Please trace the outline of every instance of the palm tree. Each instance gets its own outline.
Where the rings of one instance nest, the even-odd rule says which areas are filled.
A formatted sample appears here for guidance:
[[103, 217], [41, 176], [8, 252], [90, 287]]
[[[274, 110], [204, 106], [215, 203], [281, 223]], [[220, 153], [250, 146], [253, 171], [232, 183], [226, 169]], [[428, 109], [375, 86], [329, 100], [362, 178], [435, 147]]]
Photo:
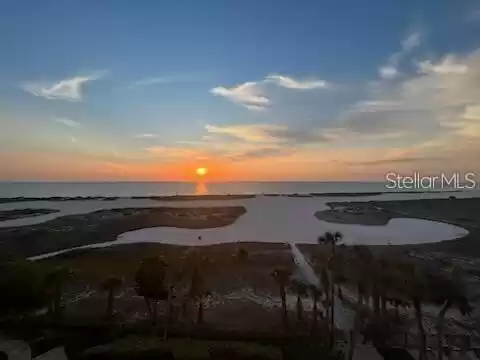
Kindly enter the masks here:
[[426, 299], [426, 292], [428, 283], [426, 279], [426, 272], [411, 261], [403, 261], [395, 263], [394, 285], [399, 287], [399, 292], [404, 294], [409, 299], [413, 306], [418, 329], [419, 341], [419, 360], [426, 360], [426, 339], [425, 330], [423, 324], [422, 304]]
[[347, 360], [353, 360], [354, 352], [356, 345], [357, 337], [362, 326], [362, 322], [364, 309], [363, 304], [364, 304], [364, 300], [368, 298], [368, 285], [371, 273], [370, 272], [370, 265], [371, 253], [368, 248], [364, 247], [354, 246], [354, 257], [348, 262], [350, 266], [347, 269], [349, 278], [355, 285], [357, 289], [357, 302], [355, 305], [356, 314], [355, 312], [354, 325], [351, 334], [349, 350]]
[[377, 291], [377, 295], [379, 300], [376, 301], [380, 308], [377, 312], [381, 310], [383, 315], [387, 315], [387, 305], [390, 294], [398, 295], [398, 293], [392, 284], [394, 283], [395, 279], [394, 273], [391, 268], [391, 264], [395, 261], [394, 260], [386, 257], [381, 257], [374, 262], [373, 268], [375, 272], [375, 276], [372, 276], [376, 283], [375, 284]]
[[204, 299], [211, 294], [207, 289], [206, 278], [206, 274], [210, 265], [210, 260], [205, 256], [201, 256], [200, 251], [194, 251], [189, 254], [187, 261], [188, 271], [191, 271], [190, 282], [190, 286], [188, 292], [188, 298], [196, 303], [197, 307], [197, 313], [196, 320], [197, 324], [202, 324], [204, 321]]
[[64, 286], [73, 276], [73, 272], [70, 268], [66, 267], [57, 267], [45, 277], [45, 287], [48, 294], [51, 300], [49, 307], [49, 312], [58, 320], [61, 318], [62, 308], [61, 304]]
[[343, 234], [337, 231], [333, 233], [333, 237], [334, 241], [333, 240], [333, 245], [341, 245], [340, 243], [342, 242], [343, 238]]
[[167, 264], [157, 257], [150, 257], [152, 258], [147, 258], [142, 261], [135, 277], [136, 284], [135, 288], [138, 295], [143, 297], [153, 324], [155, 325], [157, 320], [157, 309], [158, 301], [165, 300], [167, 299], [168, 295], [164, 285], [165, 275]]
[[167, 304], [167, 308], [166, 319], [164, 329], [164, 334], [163, 338], [165, 342], [167, 340], [168, 332], [170, 321], [172, 306], [172, 301], [174, 289], [174, 285], [169, 285], [168, 288]]
[[317, 238], [317, 242], [321, 245], [330, 245], [332, 253], [333, 254], [335, 254], [335, 245], [339, 244], [343, 239], [343, 235], [339, 232], [335, 232], [333, 233], [329, 232], [325, 232], [324, 235], [322, 235]]
[[288, 316], [286, 298], [286, 291], [285, 289], [290, 277], [290, 273], [287, 269], [283, 268], [277, 268], [271, 273], [279, 287], [282, 305], [282, 320], [285, 330], [289, 329], [288, 328]]
[[192, 275], [189, 293], [189, 298], [194, 300], [197, 304], [197, 315], [196, 320], [197, 324], [202, 324], [204, 321], [204, 298], [210, 293], [206, 289], [205, 277], [202, 271], [201, 271], [198, 266], [194, 268]]
[[297, 318], [298, 321], [303, 321], [303, 307], [302, 298], [306, 297], [308, 294], [308, 288], [306, 284], [298, 280], [293, 280], [291, 283], [291, 287], [294, 293], [296, 294], [297, 298], [296, 304]]
[[[314, 257], [314, 270], [319, 276], [322, 291], [325, 295], [325, 299], [322, 303], [323, 307], [325, 310], [325, 317], [327, 320], [328, 325], [327, 327], [329, 334], [333, 332], [333, 330], [330, 326], [332, 318], [333, 307], [332, 306], [333, 301], [332, 300], [334, 296], [333, 291], [333, 281], [331, 269], [331, 263], [332, 255], [327, 251], [321, 251], [316, 253]], [[319, 237], [319, 244], [327, 244], [327, 237]]]
[[[325, 289], [325, 292], [330, 294], [326, 296], [330, 309], [330, 347], [333, 348], [334, 338], [334, 329], [335, 297], [335, 282], [334, 267], [340, 270], [341, 266], [337, 266], [336, 255], [335, 249], [337, 244], [339, 244], [343, 238], [343, 235], [339, 232], [325, 232], [323, 236], [318, 237], [317, 242], [321, 245], [330, 245], [331, 254], [327, 262], [326, 268], [328, 269], [330, 279], [329, 283], [329, 287]], [[322, 279], [326, 277], [322, 272]]]
[[450, 308], [454, 307], [458, 309], [462, 315], [471, 313], [472, 309], [466, 297], [467, 288], [459, 268], [454, 267], [448, 271], [446, 271], [441, 274], [437, 271], [430, 276], [429, 283], [429, 296], [431, 297], [431, 301], [439, 305], [443, 305], [438, 314], [436, 323], [437, 333], [438, 356], [438, 360], [443, 360], [443, 339], [444, 321], [446, 314]]
[[108, 292], [107, 301], [107, 306], [105, 314], [105, 318], [109, 321], [112, 317], [114, 312], [114, 306], [115, 292], [121, 287], [123, 283], [123, 279], [118, 277], [113, 276], [104, 280], [101, 284], [101, 290]]
[[322, 295], [322, 291], [314, 285], [310, 285], [308, 288], [312, 296], [313, 306], [313, 330], [317, 330], [318, 318], [318, 308], [317, 304]]
[[400, 306], [404, 306], [404, 307], [408, 304], [404, 300], [396, 296], [392, 297], [391, 295], [389, 298], [390, 303], [395, 307], [395, 318], [398, 322], [400, 320], [400, 316], [399, 309]]

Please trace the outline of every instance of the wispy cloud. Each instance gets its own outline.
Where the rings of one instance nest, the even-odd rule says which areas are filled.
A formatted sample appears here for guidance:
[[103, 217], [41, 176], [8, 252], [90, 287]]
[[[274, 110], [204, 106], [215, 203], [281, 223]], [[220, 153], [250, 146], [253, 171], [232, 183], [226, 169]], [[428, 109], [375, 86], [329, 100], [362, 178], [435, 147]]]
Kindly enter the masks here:
[[417, 63], [418, 68], [421, 73], [430, 74], [428, 73], [447, 74], [466, 74], [468, 70], [468, 66], [464, 63], [461, 63], [457, 57], [453, 55], [448, 55], [436, 63], [432, 63], [432, 61], [428, 60]]
[[463, 142], [467, 138], [480, 137], [480, 126], [475, 119], [480, 102], [480, 91], [478, 84], [480, 77], [480, 50], [464, 56], [455, 56], [451, 54], [439, 59], [430, 59], [418, 63], [418, 72], [401, 81], [390, 83], [384, 83], [381, 88], [372, 92], [369, 99], [360, 101], [349, 107], [343, 117], [343, 124], [346, 128], [359, 134], [401, 134], [403, 140], [412, 142], [439, 137], [461, 136]]
[[401, 41], [402, 49], [403, 52], [408, 52], [417, 47], [420, 46], [421, 42], [421, 36], [419, 31], [414, 31], [409, 34], [406, 38]]
[[88, 82], [99, 79], [106, 71], [99, 72], [86, 76], [77, 76], [70, 78], [61, 80], [55, 83], [42, 83], [28, 82], [21, 85], [22, 89], [35, 96], [42, 97], [51, 100], [61, 100], [75, 102], [83, 101], [83, 93], [82, 95], [83, 86]]
[[259, 81], [251, 81], [229, 88], [221, 86], [217, 86], [209, 91], [216, 96], [222, 96], [233, 102], [241, 105], [250, 110], [258, 111], [259, 110], [265, 110], [270, 103], [270, 100], [265, 93], [266, 92], [265, 87], [269, 84], [274, 84], [277, 86], [288, 89], [297, 90], [308, 90], [325, 88], [329, 88], [331, 85], [324, 80], [315, 79], [303, 80], [297, 80], [290, 76], [277, 74], [272, 74]]
[[81, 125], [81, 123], [77, 122], [77, 121], [66, 118], [54, 118], [54, 121], [60, 124], [73, 128], [79, 128]]
[[385, 165], [406, 164], [417, 164], [426, 162], [439, 161], [445, 160], [444, 158], [438, 157], [432, 157], [410, 156], [401, 157], [395, 158], [395, 157], [376, 159], [372, 160], [360, 161], [351, 162], [350, 165], [357, 166], [381, 166]]
[[273, 74], [267, 76], [265, 80], [268, 81], [272, 81], [279, 86], [290, 89], [303, 90], [308, 90], [324, 88], [328, 88], [328, 83], [324, 80], [312, 79], [314, 80], [297, 80], [291, 77], [284, 75]]
[[195, 159], [198, 160], [216, 159], [231, 162], [239, 162], [251, 159], [256, 159], [276, 157], [289, 155], [296, 150], [288, 146], [280, 146], [276, 144], [254, 143], [250, 143], [235, 141], [227, 142], [186, 142], [181, 146], [157, 146], [149, 147], [144, 149], [149, 155], [153, 156], [161, 161], [169, 162], [188, 161]]
[[188, 159], [194, 158], [199, 154], [195, 149], [179, 147], [158, 146], [146, 147], [145, 150], [152, 155], [158, 156], [167, 159], [177, 159], [184, 158]]
[[389, 80], [389, 79], [393, 79], [398, 76], [399, 73], [396, 67], [392, 65], [384, 65], [386, 66], [381, 66], [378, 71], [381, 78]]
[[160, 84], [165, 84], [174, 82], [179, 80], [173, 77], [148, 77], [133, 82], [130, 84], [124, 87], [123, 89], [128, 90], [134, 89], [136, 88], [150, 86]]
[[234, 154], [230, 155], [228, 158], [233, 161], [239, 161], [253, 159], [269, 158], [285, 156], [292, 154], [295, 149], [283, 147], [259, 147], [259, 148], [248, 150]]
[[381, 78], [385, 80], [390, 80], [394, 79], [400, 75], [398, 68], [399, 62], [409, 53], [416, 48], [420, 46], [421, 42], [421, 33], [418, 31], [413, 31], [406, 37], [401, 41], [401, 50], [398, 52], [390, 56], [387, 62], [387, 64], [383, 65], [378, 68], [378, 73]]
[[78, 143], [78, 142], [77, 138], [76, 138], [72, 136], [70, 139], [72, 143]]
[[477, 105], [469, 106], [466, 107], [464, 112], [463, 117], [464, 118], [468, 120], [479, 120], [480, 122], [480, 104]]
[[249, 142], [256, 143], [263, 143], [267, 144], [272, 143], [299, 144], [318, 143], [328, 141], [328, 138], [324, 136], [321, 132], [310, 129], [292, 129], [284, 125], [274, 124], [241, 124], [218, 126], [207, 124], [204, 128], [210, 133], [228, 135], [235, 138]]
[[136, 134], [132, 136], [135, 139], [152, 139], [157, 137], [157, 134], [149, 133], [139, 133], [141, 134]]
[[211, 93], [216, 96], [222, 96], [235, 103], [242, 105], [247, 108], [251, 110], [263, 110], [269, 103], [269, 99], [264, 95], [262, 90], [257, 82], [248, 82], [229, 88], [221, 86], [216, 87], [210, 90]]
[[271, 124], [253, 124], [245, 125], [246, 124], [233, 125], [219, 126], [207, 124], [206, 123], [205, 128], [209, 133], [229, 135], [242, 140], [254, 142], [274, 142], [277, 140], [271, 136], [271, 132], [283, 129], [283, 127], [279, 125]]
[[230, 162], [241, 162], [252, 159], [261, 159], [290, 156], [295, 153], [305, 145], [328, 141], [320, 132], [309, 129], [293, 129], [284, 125], [274, 124], [246, 124], [216, 125], [206, 124], [205, 129], [209, 135], [197, 141], [188, 140], [182, 141], [177, 141], [172, 145], [157, 145], [144, 148], [145, 152], [161, 161], [172, 162], [206, 159], [215, 159]]

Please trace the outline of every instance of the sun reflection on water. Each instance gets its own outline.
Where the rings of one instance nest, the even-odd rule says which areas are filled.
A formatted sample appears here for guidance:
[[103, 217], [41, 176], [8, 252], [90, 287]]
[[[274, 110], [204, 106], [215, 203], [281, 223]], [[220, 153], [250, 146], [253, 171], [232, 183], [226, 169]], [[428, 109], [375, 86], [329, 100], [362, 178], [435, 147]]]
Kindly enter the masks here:
[[208, 194], [208, 189], [205, 183], [206, 182], [197, 182], [195, 188], [195, 195], [204, 195]]

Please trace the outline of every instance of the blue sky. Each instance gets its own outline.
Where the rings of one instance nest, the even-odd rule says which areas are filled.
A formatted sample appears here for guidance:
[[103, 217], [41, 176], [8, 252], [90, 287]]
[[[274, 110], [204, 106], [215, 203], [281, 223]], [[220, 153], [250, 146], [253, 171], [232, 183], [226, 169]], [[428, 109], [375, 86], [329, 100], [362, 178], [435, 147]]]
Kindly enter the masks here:
[[[103, 180], [119, 179], [186, 180], [191, 167], [208, 166], [213, 180], [348, 180], [381, 179], [385, 171], [476, 171], [474, 158], [480, 133], [480, 2], [461, 0], [398, 1], [249, 1], [152, 1], [4, 1], [0, 6], [0, 43], [2, 47], [0, 69], [0, 159], [4, 165], [0, 179]], [[453, 164], [447, 161], [461, 158]]]

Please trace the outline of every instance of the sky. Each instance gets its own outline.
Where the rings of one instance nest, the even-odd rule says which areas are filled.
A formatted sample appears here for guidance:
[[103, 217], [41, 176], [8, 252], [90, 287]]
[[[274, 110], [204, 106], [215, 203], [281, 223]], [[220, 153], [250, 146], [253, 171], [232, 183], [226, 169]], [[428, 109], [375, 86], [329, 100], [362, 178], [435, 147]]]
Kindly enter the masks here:
[[194, 181], [196, 168], [206, 167], [208, 181], [286, 181], [383, 180], [387, 172], [434, 174], [459, 171], [480, 173], [480, 1], [476, 0], [337, 0], [241, 0], [164, 0], [160, 1], [104, 0], [21, 0], [0, 2], [0, 180], [108, 181], [113, 180]]

